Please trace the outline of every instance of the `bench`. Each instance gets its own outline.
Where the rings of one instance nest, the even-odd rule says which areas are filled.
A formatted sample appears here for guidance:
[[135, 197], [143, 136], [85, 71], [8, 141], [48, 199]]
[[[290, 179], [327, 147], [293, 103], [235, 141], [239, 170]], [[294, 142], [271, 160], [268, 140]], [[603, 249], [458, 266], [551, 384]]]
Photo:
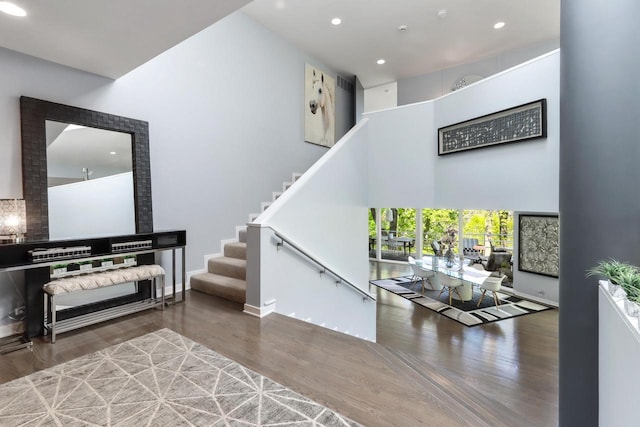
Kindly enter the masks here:
[[[51, 344], [55, 342], [56, 334], [144, 310], [160, 306], [164, 311], [165, 293], [165, 271], [160, 265], [140, 265], [92, 273], [75, 275], [54, 280], [43, 285], [45, 305], [45, 317], [44, 322], [45, 334], [50, 331], [51, 337]], [[56, 321], [56, 298], [61, 295], [122, 284], [130, 282], [138, 282], [145, 280], [153, 280], [151, 299], [135, 302], [78, 316], [60, 321]], [[159, 281], [161, 288], [161, 297], [158, 301], [156, 288]]]

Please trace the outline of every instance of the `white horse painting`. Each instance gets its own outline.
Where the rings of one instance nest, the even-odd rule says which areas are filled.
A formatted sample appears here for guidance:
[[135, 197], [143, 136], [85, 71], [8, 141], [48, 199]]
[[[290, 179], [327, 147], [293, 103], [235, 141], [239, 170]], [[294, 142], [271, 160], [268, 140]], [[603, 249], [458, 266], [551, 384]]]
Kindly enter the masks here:
[[305, 141], [329, 147], [333, 146], [335, 142], [335, 80], [325, 73], [307, 64], [305, 67]]

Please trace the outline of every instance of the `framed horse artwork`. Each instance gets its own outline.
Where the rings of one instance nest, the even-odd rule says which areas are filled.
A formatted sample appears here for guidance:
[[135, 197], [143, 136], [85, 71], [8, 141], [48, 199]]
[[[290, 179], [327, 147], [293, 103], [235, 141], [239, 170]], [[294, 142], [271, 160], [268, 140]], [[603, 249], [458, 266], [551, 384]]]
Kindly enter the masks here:
[[328, 147], [332, 147], [335, 142], [335, 80], [326, 73], [308, 64], [305, 64], [305, 141], [311, 143]]

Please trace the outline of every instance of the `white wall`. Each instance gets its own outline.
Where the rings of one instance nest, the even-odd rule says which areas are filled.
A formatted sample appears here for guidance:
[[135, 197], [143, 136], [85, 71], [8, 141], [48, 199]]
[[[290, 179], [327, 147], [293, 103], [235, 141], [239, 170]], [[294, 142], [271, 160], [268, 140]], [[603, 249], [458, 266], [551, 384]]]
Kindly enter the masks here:
[[[419, 206], [438, 208], [497, 209], [558, 212], [559, 96], [559, 52], [557, 51], [435, 100], [363, 115], [370, 118], [370, 167], [369, 204], [374, 207], [394, 206], [403, 207]], [[544, 139], [502, 145], [443, 156], [437, 155], [437, 128], [442, 127], [532, 101], [546, 97], [548, 136]]]
[[[559, 85], [560, 53], [556, 51], [434, 100], [363, 115], [369, 118], [369, 207], [409, 207], [469, 209], [500, 209], [516, 211], [557, 213], [559, 201], [559, 114], [560, 94]], [[437, 155], [437, 128], [449, 125], [536, 100], [547, 98], [547, 138], [474, 150], [442, 156]], [[558, 302], [558, 279], [514, 271], [514, 286], [519, 293]]]
[[271, 205], [255, 222], [255, 227], [262, 227], [259, 241], [254, 241], [254, 233], [250, 229], [248, 247], [260, 245], [260, 253], [248, 252], [248, 282], [247, 305], [262, 308], [270, 301], [275, 300], [275, 309], [278, 313], [290, 315], [324, 326], [374, 341], [376, 337], [376, 301], [367, 299], [363, 303], [363, 296], [345, 284], [338, 284], [330, 274], [319, 275], [321, 268], [305, 259], [288, 247], [278, 250], [271, 230], [264, 227], [271, 227], [292, 240], [296, 245], [363, 291], [368, 292], [369, 265], [367, 257], [362, 255], [362, 242], [366, 241], [368, 233], [367, 216], [367, 144], [367, 120], [362, 120], [286, 192]]
[[437, 129], [442, 127], [543, 98], [547, 98], [547, 138], [478, 149], [439, 157], [436, 163], [436, 207], [521, 210], [558, 212], [559, 200], [559, 115], [560, 97], [559, 80], [560, 58], [559, 50], [447, 95], [435, 101], [434, 114], [434, 131], [431, 136], [433, 155], [437, 155]]
[[435, 204], [435, 178], [436, 158], [433, 143], [433, 136], [435, 132], [433, 102], [426, 102], [363, 115], [370, 119], [369, 128], [369, 136], [368, 166], [369, 172], [368, 197], [369, 207], [427, 207]]
[[[260, 202], [268, 200], [292, 172], [303, 172], [328, 149], [304, 143], [303, 120], [304, 63], [308, 62], [331, 72], [329, 68], [276, 36], [240, 12], [236, 12], [119, 79], [113, 81], [0, 48], [0, 74], [4, 80], [0, 88], [0, 198], [21, 197], [22, 191], [19, 115], [19, 96], [23, 95], [148, 121], [150, 126], [150, 143], [154, 225], [156, 229], [187, 229], [187, 270], [202, 269], [204, 255], [218, 251], [220, 239], [233, 237], [236, 226], [246, 223], [249, 213], [259, 211]], [[353, 120], [351, 115], [337, 118], [338, 125]], [[337, 103], [344, 102], [341, 91], [337, 91]]]
[[398, 105], [404, 105], [436, 98], [450, 93], [456, 81], [466, 76], [477, 75], [488, 77], [548, 52], [559, 48], [559, 39], [544, 42], [492, 56], [477, 61], [419, 76], [398, 80]]
[[95, 236], [135, 234], [135, 213], [133, 187], [133, 172], [128, 172], [120, 174], [48, 188], [48, 207], [50, 239], [55, 240], [68, 239]]
[[[617, 306], [604, 289], [599, 287], [599, 354], [598, 358], [599, 380], [599, 425], [609, 427], [636, 427], [638, 423], [638, 412], [636, 407], [638, 399], [638, 384], [640, 384], [640, 370], [637, 362], [640, 358], [640, 335], [631, 322], [637, 322], [637, 319], [629, 319]], [[595, 286], [595, 283], [587, 285]]]
[[392, 108], [397, 106], [397, 82], [392, 82], [390, 83], [370, 88], [364, 90], [364, 112], [370, 112]]

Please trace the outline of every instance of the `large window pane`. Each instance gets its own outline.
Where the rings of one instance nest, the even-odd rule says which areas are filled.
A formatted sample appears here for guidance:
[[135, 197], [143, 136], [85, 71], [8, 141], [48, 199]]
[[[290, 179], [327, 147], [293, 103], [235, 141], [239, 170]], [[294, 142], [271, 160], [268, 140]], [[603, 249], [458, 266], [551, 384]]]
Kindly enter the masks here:
[[459, 211], [455, 209], [434, 209], [426, 208], [422, 210], [423, 218], [424, 242], [423, 240], [424, 253], [429, 254], [435, 254], [433, 242], [437, 242], [437, 246], [441, 246], [441, 242], [446, 235], [448, 229], [456, 230], [456, 236], [458, 229], [458, 219]]
[[463, 233], [465, 238], [477, 239], [479, 245], [486, 247], [486, 255], [490, 252], [492, 246], [495, 248], [501, 248], [512, 251], [513, 249], [513, 212], [504, 210], [464, 210], [464, 226]]
[[513, 212], [504, 210], [465, 210], [463, 216], [463, 245], [465, 256], [481, 262], [485, 269], [493, 272], [497, 275], [506, 275], [507, 279], [503, 282], [503, 286], [512, 286], [513, 274]]
[[415, 245], [415, 209], [409, 208], [386, 208], [382, 210], [382, 234], [381, 238], [382, 246], [382, 259], [390, 260], [405, 261], [412, 252]]
[[375, 220], [376, 210], [375, 208], [370, 208], [368, 216], [369, 232], [369, 258], [376, 258], [376, 239], [377, 235], [376, 228], [376, 224]]
[[379, 239], [382, 246], [381, 251], [381, 259], [402, 261], [406, 261], [409, 255], [415, 256], [416, 214], [416, 210], [412, 208], [381, 208], [381, 237], [376, 234], [375, 209], [371, 208], [369, 211], [369, 255], [372, 259], [376, 257], [376, 244]]

